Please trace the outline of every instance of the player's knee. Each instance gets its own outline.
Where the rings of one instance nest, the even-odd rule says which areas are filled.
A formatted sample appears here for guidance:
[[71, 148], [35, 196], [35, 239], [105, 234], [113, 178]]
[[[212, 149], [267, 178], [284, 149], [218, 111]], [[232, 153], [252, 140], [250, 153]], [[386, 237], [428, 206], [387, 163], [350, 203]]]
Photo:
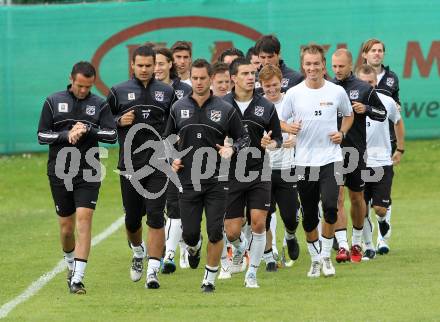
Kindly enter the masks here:
[[126, 228], [130, 233], [134, 233], [136, 232], [141, 228], [142, 224], [141, 218], [134, 218], [126, 215], [125, 218], [125, 224]]
[[223, 238], [223, 228], [221, 227], [216, 227], [218, 228], [208, 230], [207, 232], [209, 241], [214, 244], [222, 240]]
[[197, 245], [199, 241], [200, 237], [200, 232], [187, 232], [183, 231], [182, 236], [182, 237], [184, 241], [188, 246], [193, 247]]
[[308, 233], [313, 231], [318, 225], [319, 224], [319, 220], [317, 217], [313, 219], [303, 219], [302, 223], [303, 225], [304, 231]]
[[237, 230], [239, 231], [225, 231], [227, 239], [227, 240], [231, 242], [237, 240], [239, 237], [240, 239], [241, 231], [242, 230]]
[[337, 220], [337, 209], [333, 208], [329, 208], [331, 209], [325, 209], [324, 212], [324, 219], [326, 223], [331, 224], [335, 224]]
[[[252, 222], [251, 228], [253, 232], [257, 233], [261, 233], [266, 232], [266, 224], [265, 220], [261, 220], [263, 221]], [[270, 225], [269, 226], [270, 228]]]
[[385, 216], [387, 212], [387, 208], [378, 206], [373, 206], [374, 210], [377, 215], [381, 217]]
[[147, 214], [147, 219], [146, 223], [148, 227], [155, 229], [160, 229], [164, 227], [165, 223], [165, 219], [163, 213], [164, 212], [152, 212], [154, 213]]

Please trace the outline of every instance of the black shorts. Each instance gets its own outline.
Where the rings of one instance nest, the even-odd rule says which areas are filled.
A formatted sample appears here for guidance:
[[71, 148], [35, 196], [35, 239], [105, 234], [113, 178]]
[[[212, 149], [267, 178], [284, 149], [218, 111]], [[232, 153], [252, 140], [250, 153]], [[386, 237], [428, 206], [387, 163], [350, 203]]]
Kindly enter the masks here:
[[[147, 215], [147, 225], [152, 228], [159, 229], [164, 226], [164, 212], [166, 200], [166, 187], [168, 179], [164, 174], [159, 171], [155, 171], [155, 172], [139, 181], [140, 185], [148, 192], [152, 194], [158, 194], [153, 198], [146, 197], [138, 193], [130, 180], [126, 176], [120, 175], [120, 183], [123, 205], [126, 216], [126, 222], [135, 224], [141, 221], [142, 216]], [[164, 193], [159, 193], [162, 189]]]
[[192, 185], [184, 185], [179, 195], [179, 204], [181, 212], [182, 232], [183, 239], [190, 245], [197, 243], [201, 230], [201, 224], [203, 211], [205, 211], [207, 233], [209, 239], [213, 244], [223, 239], [223, 229], [226, 206], [228, 194], [228, 186], [227, 182], [215, 182], [213, 183], [202, 183], [200, 187], [200, 191], [196, 191]]
[[285, 170], [273, 169], [271, 179], [272, 179], [271, 186], [271, 204], [266, 225], [269, 226], [271, 214], [276, 210], [276, 204], [279, 208], [281, 217], [287, 230], [290, 232], [295, 232], [299, 222], [298, 213], [299, 203], [297, 189], [297, 182], [287, 182], [283, 180], [282, 171], [290, 171], [290, 176], [294, 176], [295, 168], [290, 169], [292, 170]]
[[168, 218], [175, 219], [180, 219], [180, 214], [178, 201], [178, 197], [179, 191], [175, 184], [170, 180], [168, 184], [167, 190], [166, 201], [166, 213]]
[[[373, 206], [378, 206], [386, 208], [390, 207], [391, 201], [391, 190], [394, 173], [393, 166], [382, 166], [384, 172], [382, 177], [380, 181], [374, 182], [366, 182], [364, 193], [364, 197], [367, 203], [371, 201]], [[371, 175], [377, 171], [377, 168], [367, 168]]]
[[75, 213], [77, 208], [82, 207], [91, 209], [95, 209], [98, 198], [101, 182], [87, 182], [81, 178], [74, 178], [72, 181], [73, 187], [73, 191], [68, 191], [64, 183], [64, 180], [60, 179], [55, 176], [49, 176], [49, 181], [53, 199], [55, 204], [56, 212], [60, 217], [67, 217]]
[[[338, 167], [335, 162], [320, 167], [306, 167], [300, 172], [304, 173], [297, 184], [303, 216], [303, 226], [306, 232], [309, 232], [316, 228], [319, 222], [319, 208], [318, 210], [319, 201], [321, 200], [324, 213], [328, 212], [337, 213], [337, 206], [339, 190], [338, 182], [342, 181], [341, 175], [339, 171], [334, 169]], [[316, 171], [319, 168], [319, 175], [312, 179], [311, 171]]]
[[261, 181], [261, 176], [250, 182], [240, 182], [234, 179], [229, 182], [229, 187], [228, 202], [225, 219], [231, 219], [243, 217], [245, 208], [250, 210], [257, 209], [268, 211], [270, 207], [271, 199], [271, 181]]
[[[366, 164], [364, 158], [364, 152], [359, 154], [359, 160], [357, 165], [355, 169], [348, 173], [344, 174], [344, 185], [352, 191], [356, 192], [360, 192], [364, 190], [365, 183], [362, 177], [362, 171], [366, 169]], [[343, 166], [345, 170], [349, 165], [350, 153], [344, 153], [344, 164]], [[344, 147], [343, 150], [344, 152]]]

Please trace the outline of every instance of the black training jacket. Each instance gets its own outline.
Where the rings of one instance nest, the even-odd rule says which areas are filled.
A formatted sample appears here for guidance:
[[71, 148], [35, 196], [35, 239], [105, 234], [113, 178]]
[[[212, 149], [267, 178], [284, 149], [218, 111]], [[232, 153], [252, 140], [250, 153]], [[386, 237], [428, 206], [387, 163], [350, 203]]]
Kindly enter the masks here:
[[[124, 144], [129, 130], [134, 126], [142, 123], [151, 126], [158, 134], [148, 129], [140, 129], [134, 136], [131, 145], [131, 159], [134, 170], [139, 169], [148, 164], [151, 156], [154, 151], [148, 148], [136, 153], [134, 153], [141, 145], [150, 140], [160, 141], [169, 115], [170, 108], [175, 99], [174, 89], [170, 86], [162, 82], [152, 78], [146, 88], [138, 78], [133, 77], [132, 79], [117, 85], [111, 88], [107, 100], [115, 119], [117, 125], [119, 146], [120, 145], [118, 169], [122, 170], [126, 170], [126, 162], [124, 159]], [[135, 112], [135, 119], [132, 125], [123, 127], [119, 125], [119, 120], [122, 115], [132, 110]]]
[[[207, 167], [215, 167], [214, 174], [209, 178], [204, 179], [199, 182], [206, 183], [218, 181], [220, 176], [228, 176], [228, 174], [220, 173], [220, 166], [221, 158], [217, 151], [217, 144], [223, 146], [226, 135], [233, 140], [234, 155], [238, 153], [243, 149], [249, 146], [250, 141], [249, 136], [244, 127], [236, 110], [229, 104], [220, 98], [213, 95], [212, 90], [209, 98], [200, 108], [196, 101], [192, 98], [191, 94], [182, 98], [173, 105], [165, 132], [165, 138], [172, 134], [177, 134], [179, 138], [176, 147], [179, 152], [191, 148], [185, 156], [181, 157], [182, 163], [184, 166], [178, 173], [182, 185], [191, 184], [191, 170], [195, 161], [194, 156], [196, 152], [199, 148], [212, 148], [216, 153], [209, 156], [204, 155], [202, 161], [201, 173], [205, 173]], [[198, 153], [196, 156], [202, 158]]]
[[[383, 122], [386, 118], [387, 113], [374, 88], [370, 85], [351, 74], [348, 78], [341, 80], [333, 79], [334, 83], [343, 87], [345, 90], [351, 102], [360, 102], [366, 106], [366, 112], [362, 114], [354, 113], [354, 121], [352, 126], [346, 135], [346, 137], [342, 142], [341, 147], [355, 147], [362, 156], [366, 149], [366, 118], [367, 116], [373, 120]], [[338, 128], [340, 128], [342, 120], [342, 117], [338, 117]]]
[[[49, 176], [55, 176], [55, 165], [58, 153], [63, 147], [75, 147], [81, 152], [81, 159], [79, 167], [80, 175], [84, 169], [93, 169], [86, 161], [85, 156], [88, 150], [94, 147], [98, 147], [98, 141], [108, 143], [115, 143], [117, 139], [116, 126], [108, 105], [101, 97], [91, 93], [84, 99], [77, 99], [70, 90], [70, 84], [66, 90], [55, 93], [46, 98], [42, 110], [38, 128], [38, 140], [40, 144], [49, 144], [49, 155], [47, 167], [47, 172]], [[68, 142], [68, 133], [77, 122], [84, 123], [87, 127], [87, 131], [74, 146]], [[68, 168], [70, 165], [70, 159], [67, 159], [64, 168], [64, 172], [69, 173]], [[97, 152], [94, 158], [99, 160], [99, 155]]]
[[[254, 93], [252, 100], [243, 115], [235, 100], [235, 94], [234, 89], [222, 98], [234, 107], [250, 137], [250, 147], [255, 147], [259, 149], [261, 154], [261, 158], [252, 158], [251, 155], [247, 155], [246, 166], [246, 171], [260, 171], [260, 175], [263, 167], [268, 166], [269, 159], [264, 157], [266, 151], [261, 146], [261, 140], [264, 134], [272, 131], [271, 138], [277, 142], [277, 148], [281, 147], [282, 141], [283, 141], [279, 119], [274, 104], [269, 101], [260, 94], [255, 92]], [[231, 165], [231, 174], [235, 173], [235, 165], [237, 160], [235, 155], [232, 160]]]
[[181, 81], [179, 77], [172, 79], [171, 87], [172, 86], [173, 87], [177, 99], [180, 99], [189, 94], [192, 92], [192, 87], [189, 85]]
[[382, 68], [383, 68], [385, 72], [382, 78], [376, 87], [376, 91], [383, 94], [392, 97], [400, 106], [399, 89], [399, 80], [397, 76], [394, 72], [389, 69], [389, 66], [383, 66], [382, 64]]

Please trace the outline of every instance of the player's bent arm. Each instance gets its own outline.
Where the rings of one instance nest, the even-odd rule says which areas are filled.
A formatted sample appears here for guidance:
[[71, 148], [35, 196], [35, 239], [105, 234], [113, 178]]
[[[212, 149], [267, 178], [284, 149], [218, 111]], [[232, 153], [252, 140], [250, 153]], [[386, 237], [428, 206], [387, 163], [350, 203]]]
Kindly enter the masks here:
[[273, 142], [275, 143], [275, 147], [273, 148], [279, 148], [281, 147], [283, 142], [282, 131], [280, 124], [280, 121], [277, 113], [275, 108], [274, 106], [273, 111], [269, 125], [269, 129], [266, 129], [267, 132], [268, 130], [272, 131], [272, 133], [271, 137]]
[[100, 123], [99, 129], [90, 125], [87, 125], [87, 135], [90, 135], [97, 139], [98, 141], [108, 143], [112, 143], [110, 144], [116, 143], [117, 139], [117, 135], [116, 126], [108, 104], [105, 104], [101, 109], [100, 119], [99, 123]]
[[404, 138], [405, 132], [404, 125], [402, 117], [394, 126], [396, 137], [397, 143], [397, 147], [395, 152], [394, 153], [392, 158], [395, 164], [398, 164], [400, 161], [400, 159], [404, 152]]
[[53, 111], [50, 103], [48, 99], [44, 103], [39, 123], [37, 135], [39, 144], [45, 145], [45, 144], [68, 143], [69, 131], [65, 130], [65, 131], [52, 131], [53, 119]]
[[229, 136], [233, 139], [232, 150], [233, 148], [234, 153], [238, 153], [241, 150], [250, 146], [250, 139], [249, 135], [245, 129], [238, 115], [234, 109], [232, 109], [228, 121], [229, 128], [228, 131]]
[[373, 120], [382, 122], [385, 121], [386, 117], [387, 117], [387, 113], [386, 109], [381, 101], [378, 96], [375, 90], [373, 89], [372, 88], [368, 98], [368, 104], [364, 107], [366, 107], [366, 115], [372, 119]]
[[342, 134], [345, 136], [351, 127], [353, 123], [354, 119], [354, 115], [353, 112], [348, 116], [343, 116], [340, 131], [344, 133]]

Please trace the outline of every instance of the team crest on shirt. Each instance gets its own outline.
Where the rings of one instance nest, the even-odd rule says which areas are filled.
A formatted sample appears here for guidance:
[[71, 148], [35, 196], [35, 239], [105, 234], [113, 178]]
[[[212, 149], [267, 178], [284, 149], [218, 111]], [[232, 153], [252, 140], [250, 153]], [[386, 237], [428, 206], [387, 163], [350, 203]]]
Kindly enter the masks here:
[[255, 84], [255, 88], [260, 88], [261, 87], [261, 83], [258, 81], [256, 81]]
[[95, 115], [95, 106], [87, 105], [86, 106], [86, 114], [91, 116]]
[[161, 102], [164, 100], [164, 92], [162, 91], [155, 91], [155, 100]]
[[58, 111], [61, 112], [68, 112], [68, 103], [58, 103]]
[[181, 110], [181, 118], [189, 118], [189, 110]]
[[184, 91], [182, 90], [175, 90], [175, 93], [178, 99], [181, 100], [179, 99], [183, 98], [184, 94]]
[[135, 93], [128, 93], [128, 100], [135, 100]]
[[212, 121], [217, 122], [219, 122], [221, 119], [221, 111], [212, 110], [211, 113], [210, 117]]
[[394, 84], [394, 78], [390, 77], [389, 76], [386, 80], [386, 84], [387, 86], [392, 87]]
[[264, 113], [264, 107], [262, 106], [255, 106], [255, 109], [254, 114], [259, 117], [261, 117]]
[[350, 99], [358, 99], [359, 97], [359, 90], [350, 90], [350, 91], [349, 95]]
[[287, 87], [289, 83], [289, 79], [285, 78], [282, 78], [281, 83], [281, 87]]

